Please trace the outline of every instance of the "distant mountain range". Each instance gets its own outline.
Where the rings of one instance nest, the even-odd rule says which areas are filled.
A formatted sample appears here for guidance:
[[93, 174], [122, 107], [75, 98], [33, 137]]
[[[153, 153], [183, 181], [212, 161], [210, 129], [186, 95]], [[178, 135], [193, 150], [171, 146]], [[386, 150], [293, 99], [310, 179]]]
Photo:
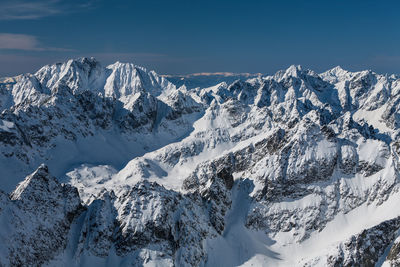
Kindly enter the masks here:
[[400, 174], [399, 170], [400, 140], [400, 76], [382, 75], [370, 71], [350, 72], [337, 67], [320, 74], [296, 65], [271, 75], [219, 73], [205, 73], [179, 76], [161, 75], [134, 64], [117, 62], [105, 67], [94, 58], [80, 58], [43, 67], [35, 73], [0, 79], [0, 266], [312, 266], [398, 266], [400, 262]]
[[253, 74], [247, 73], [242, 73], [220, 72], [214, 73], [197, 73], [185, 75], [161, 75], [178, 87], [184, 86], [188, 89], [192, 89], [197, 87], [201, 88], [210, 87], [222, 82], [229, 84], [237, 80], [245, 80], [258, 77], [263, 75], [260, 73]]

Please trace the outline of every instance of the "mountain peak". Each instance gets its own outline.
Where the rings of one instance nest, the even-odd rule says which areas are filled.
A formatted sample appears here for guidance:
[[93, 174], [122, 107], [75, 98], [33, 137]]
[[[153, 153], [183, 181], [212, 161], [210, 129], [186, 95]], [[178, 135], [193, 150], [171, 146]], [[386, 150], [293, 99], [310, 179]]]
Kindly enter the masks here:
[[300, 65], [293, 64], [291, 65], [286, 69], [286, 73], [294, 73], [299, 71], [303, 71], [303, 67]]
[[136, 69], [140, 70], [144, 72], [148, 72], [148, 70], [144, 67], [137, 65], [133, 63], [117, 61], [116, 62], [107, 66], [108, 69], [114, 69], [118, 68], [127, 69]]
[[53, 69], [66, 71], [71, 68], [77, 68], [85, 70], [86, 69], [87, 70], [91, 68], [95, 68], [97, 66], [101, 66], [101, 64], [98, 60], [93, 57], [80, 57], [78, 58], [70, 59], [66, 61], [62, 62], [57, 62], [53, 64], [50, 64], [46, 65], [40, 69], [37, 73], [40, 73], [46, 71], [44, 70]]
[[324, 72], [319, 75], [325, 80], [334, 83], [350, 78], [353, 74], [353, 73], [344, 69], [340, 66], [337, 66]]
[[59, 184], [58, 183], [55, 178], [51, 177], [47, 165], [41, 164], [32, 174], [26, 177], [24, 181], [19, 184], [10, 197], [13, 200], [22, 199], [26, 196], [37, 195], [43, 194], [50, 191], [50, 184], [53, 183]]
[[301, 76], [302, 74], [303, 73], [307, 71], [300, 65], [291, 65], [285, 70], [281, 70], [277, 72], [274, 76], [274, 78], [278, 81], [292, 77], [296, 77], [297, 78]]
[[300, 65], [292, 65], [288, 67], [284, 72], [284, 76], [287, 77], [291, 76], [294, 77], [298, 77], [300, 73], [304, 71], [303, 67]]
[[74, 62], [84, 64], [98, 64], [100, 63], [96, 58], [92, 57], [78, 57], [80, 58], [70, 59], [66, 62], [70, 62], [72, 63]]
[[330, 69], [323, 73], [330, 73], [328, 74], [339, 76], [347, 73], [350, 72], [344, 69], [340, 66], [339, 65], [335, 67], [331, 69]]
[[339, 65], [331, 69], [332, 72], [339, 72], [346, 71]]

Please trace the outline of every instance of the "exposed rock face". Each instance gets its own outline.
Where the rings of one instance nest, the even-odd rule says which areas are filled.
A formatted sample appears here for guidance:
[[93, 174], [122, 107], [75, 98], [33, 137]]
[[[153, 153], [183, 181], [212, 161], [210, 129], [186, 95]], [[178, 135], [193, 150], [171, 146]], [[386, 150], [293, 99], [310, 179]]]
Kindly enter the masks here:
[[21, 182], [10, 195], [0, 192], [0, 256], [0, 265], [137, 266], [210, 266], [219, 263], [229, 266], [252, 265], [263, 266], [371, 266], [384, 262], [396, 266], [399, 262], [399, 163], [399, 134], [398, 111], [400, 80], [397, 76], [378, 75], [370, 71], [349, 72], [338, 67], [321, 74], [294, 65], [271, 76], [249, 76], [247, 80], [225, 81], [207, 88], [177, 87], [165, 78], [134, 64], [117, 63], [104, 67], [94, 59], [84, 58], [42, 67], [37, 73], [0, 80], [0, 168], [2, 172], [0, 188], [9, 191]]
[[395, 242], [391, 248], [387, 257], [387, 261], [389, 261], [390, 266], [399, 266], [400, 264], [400, 251], [399, 242]]
[[[186, 197], [176, 192], [168, 190], [157, 184], [144, 181], [131, 188], [126, 188], [117, 194], [105, 192], [89, 205], [83, 220], [83, 225], [80, 231], [78, 246], [75, 257], [79, 259], [89, 255], [100, 257], [108, 257], [112, 246], [119, 257], [134, 257], [139, 253], [153, 253], [158, 260], [163, 260], [171, 265], [175, 262], [185, 266], [198, 265], [206, 255], [201, 241], [215, 233], [208, 225], [206, 216], [204, 217], [199, 196]], [[147, 259], [138, 257], [138, 261], [144, 261]]]
[[69, 185], [62, 185], [53, 177], [49, 174], [46, 166], [42, 165], [33, 173], [29, 176], [8, 196], [2, 194], [0, 214], [2, 222], [6, 224], [2, 226], [2, 251], [5, 257], [0, 259], [3, 266], [17, 266], [40, 265], [46, 262], [64, 250], [68, 241], [68, 231], [73, 220], [81, 213], [83, 208], [80, 203], [80, 200], [77, 189]]
[[[328, 256], [327, 262], [327, 266], [375, 266], [380, 256], [390, 244], [396, 238], [397, 232], [400, 226], [400, 217], [384, 222], [372, 228], [364, 230], [359, 234], [353, 236], [348, 240], [338, 246], [336, 254]], [[396, 247], [392, 247], [391, 254], [387, 256], [389, 260], [395, 259]]]

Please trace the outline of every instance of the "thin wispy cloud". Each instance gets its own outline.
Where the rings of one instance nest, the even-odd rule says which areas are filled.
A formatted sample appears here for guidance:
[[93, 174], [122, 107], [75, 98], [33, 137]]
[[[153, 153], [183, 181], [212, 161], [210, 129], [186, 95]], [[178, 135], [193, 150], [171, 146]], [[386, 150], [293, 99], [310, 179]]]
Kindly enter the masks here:
[[29, 20], [58, 15], [68, 13], [76, 12], [82, 9], [86, 9], [94, 7], [94, 1], [82, 1], [79, 3], [75, 3], [75, 1], [47, 0], [32, 1], [22, 0], [5, 0], [0, 2], [0, 20]]
[[36, 51], [74, 51], [69, 49], [43, 46], [36, 36], [23, 34], [0, 33], [0, 50], [13, 50]]

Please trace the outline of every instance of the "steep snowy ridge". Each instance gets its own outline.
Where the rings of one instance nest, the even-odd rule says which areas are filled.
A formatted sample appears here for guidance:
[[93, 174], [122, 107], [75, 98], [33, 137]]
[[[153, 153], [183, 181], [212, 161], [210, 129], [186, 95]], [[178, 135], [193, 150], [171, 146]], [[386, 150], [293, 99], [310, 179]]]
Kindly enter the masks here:
[[399, 166], [400, 78], [394, 75], [381, 75], [370, 71], [352, 72], [336, 67], [321, 74], [294, 65], [271, 76], [255, 75], [206, 74], [181, 77], [164, 77], [133, 64], [117, 62], [105, 68], [93, 58], [81, 58], [43, 67], [38, 72], [0, 80], [0, 163], [1, 173], [0, 188], [11, 194], [0, 193], [0, 265], [96, 266], [395, 266], [399, 263], [400, 199]]

